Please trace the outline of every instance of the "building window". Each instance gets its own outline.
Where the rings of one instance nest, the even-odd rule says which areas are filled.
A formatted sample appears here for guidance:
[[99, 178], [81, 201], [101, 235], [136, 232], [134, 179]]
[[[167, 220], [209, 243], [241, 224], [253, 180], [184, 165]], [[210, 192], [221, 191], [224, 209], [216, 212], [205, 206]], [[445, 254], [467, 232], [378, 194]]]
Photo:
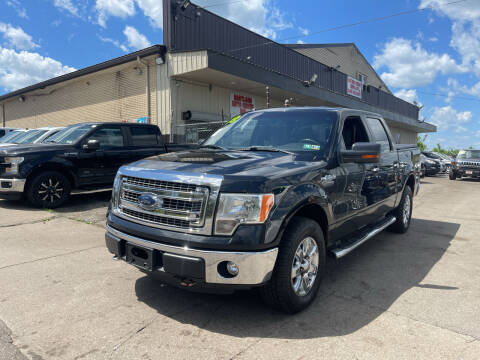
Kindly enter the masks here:
[[362, 82], [362, 85], [366, 85], [367, 83], [367, 76], [361, 73], [358, 73], [358, 80]]

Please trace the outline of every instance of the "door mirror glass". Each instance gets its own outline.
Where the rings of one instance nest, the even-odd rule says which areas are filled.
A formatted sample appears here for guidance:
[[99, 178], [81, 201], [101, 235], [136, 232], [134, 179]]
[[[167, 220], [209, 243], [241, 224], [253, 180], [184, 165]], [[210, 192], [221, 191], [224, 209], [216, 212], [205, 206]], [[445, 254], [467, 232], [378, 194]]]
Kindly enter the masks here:
[[88, 140], [87, 144], [83, 145], [83, 149], [86, 151], [95, 151], [100, 149], [100, 142], [97, 140], [90, 139], [92, 140]]
[[342, 163], [377, 163], [380, 161], [381, 149], [381, 145], [376, 143], [366, 142], [358, 142], [354, 143], [351, 150], [341, 150], [340, 154]]

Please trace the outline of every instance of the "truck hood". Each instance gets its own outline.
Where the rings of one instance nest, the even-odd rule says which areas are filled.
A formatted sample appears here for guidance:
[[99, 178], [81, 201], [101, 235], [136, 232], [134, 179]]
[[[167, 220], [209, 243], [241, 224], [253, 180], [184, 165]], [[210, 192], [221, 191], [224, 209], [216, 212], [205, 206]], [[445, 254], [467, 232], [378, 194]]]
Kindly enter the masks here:
[[148, 158], [127, 166], [129, 171], [142, 170], [163, 170], [199, 174], [210, 174], [223, 176], [224, 180], [222, 186], [223, 191], [253, 192], [262, 191], [270, 191], [277, 186], [284, 186], [294, 183], [311, 180], [305, 177], [314, 174], [314, 170], [323, 168], [328, 164], [323, 160], [314, 160], [312, 154], [302, 155], [294, 155], [277, 152], [235, 151], [215, 151], [198, 149], [194, 150], [165, 154]]
[[0, 147], [0, 156], [20, 156], [27, 155], [31, 153], [37, 154], [41, 152], [49, 152], [56, 151], [60, 152], [67, 151], [72, 151], [72, 145], [54, 144], [49, 144], [42, 143], [40, 144], [21, 144], [10, 146]]

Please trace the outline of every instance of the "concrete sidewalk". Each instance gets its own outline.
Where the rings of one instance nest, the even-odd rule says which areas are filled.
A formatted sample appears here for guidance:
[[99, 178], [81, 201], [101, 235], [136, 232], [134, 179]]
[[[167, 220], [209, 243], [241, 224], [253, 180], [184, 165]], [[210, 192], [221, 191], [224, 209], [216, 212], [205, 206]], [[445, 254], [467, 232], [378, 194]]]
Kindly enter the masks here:
[[264, 306], [253, 291], [240, 292], [233, 295], [200, 295], [161, 285], [125, 263], [113, 261], [104, 246], [103, 222], [108, 195], [77, 197], [69, 208], [53, 212], [34, 210], [17, 203], [0, 202], [0, 353], [0, 359], [142, 359], [336, 359], [480, 359], [480, 243], [477, 238], [480, 231], [480, 181], [450, 181], [444, 177], [426, 178], [414, 205], [414, 219], [410, 230], [405, 236], [383, 232], [338, 263], [330, 261], [320, 295], [311, 308], [295, 316], [284, 316]]

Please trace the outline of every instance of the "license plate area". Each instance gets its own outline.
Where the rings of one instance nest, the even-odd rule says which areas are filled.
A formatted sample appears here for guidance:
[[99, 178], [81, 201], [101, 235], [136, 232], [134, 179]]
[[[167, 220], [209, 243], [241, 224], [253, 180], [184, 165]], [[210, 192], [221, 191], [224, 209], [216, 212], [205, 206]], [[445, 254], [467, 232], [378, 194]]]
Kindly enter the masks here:
[[473, 175], [473, 171], [471, 170], [466, 170], [465, 174], [466, 172], [466, 175]]
[[126, 247], [126, 261], [131, 264], [143, 270], [152, 271], [162, 266], [162, 258], [161, 253], [157, 250], [147, 248], [133, 244], [127, 242]]

